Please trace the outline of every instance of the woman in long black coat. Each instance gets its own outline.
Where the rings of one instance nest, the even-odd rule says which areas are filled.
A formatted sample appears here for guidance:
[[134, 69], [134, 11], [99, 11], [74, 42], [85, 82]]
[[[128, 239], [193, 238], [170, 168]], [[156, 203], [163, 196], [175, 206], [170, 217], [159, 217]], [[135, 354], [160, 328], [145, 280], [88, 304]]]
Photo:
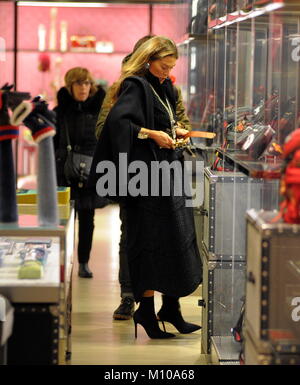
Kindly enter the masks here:
[[[175, 335], [160, 331], [154, 311], [154, 291], [164, 292], [162, 308], [158, 314], [160, 320], [170, 322], [182, 333], [189, 333], [201, 327], [185, 322], [181, 315], [178, 298], [192, 293], [202, 281], [202, 267], [196, 240], [192, 208], [186, 207], [187, 197], [183, 191], [175, 193], [176, 173], [170, 175], [170, 194], [163, 194], [164, 182], [163, 176], [160, 177], [157, 193], [150, 192], [156, 182], [150, 172], [153, 161], [170, 164], [175, 160], [181, 167], [183, 163], [182, 153], [174, 149], [174, 136], [183, 137], [187, 131], [175, 125], [176, 100], [172, 84], [168, 76], [171, 69], [175, 66], [178, 55], [175, 43], [166, 37], [156, 36], [144, 43], [131, 57], [122, 69], [122, 74], [115, 87], [115, 102], [107, 118], [96, 149], [90, 175], [89, 184], [96, 187], [98, 194], [123, 202], [126, 208], [128, 262], [133, 291], [136, 301], [141, 303], [134, 315], [135, 328], [138, 323], [144, 327], [150, 338], [169, 338]], [[141, 172], [147, 172], [148, 192], [139, 194], [133, 193], [134, 177], [124, 166], [125, 158], [130, 163], [140, 160], [146, 167]], [[113, 164], [116, 170], [116, 180], [103, 182], [108, 176], [104, 165]]]
[[92, 157], [94, 153], [97, 142], [95, 136], [95, 128], [99, 112], [106, 92], [100, 87], [96, 87], [93, 77], [87, 69], [78, 67], [69, 70], [65, 76], [65, 86], [58, 91], [57, 98], [58, 104], [55, 109], [57, 114], [57, 133], [54, 139], [54, 143], [56, 151], [57, 177], [59, 186], [71, 186], [71, 199], [75, 200], [75, 207], [79, 222], [78, 247], [79, 276], [83, 278], [92, 278], [92, 274], [88, 265], [93, 237], [95, 208], [99, 207], [103, 207], [105, 201], [101, 200], [93, 191], [87, 188], [86, 184], [79, 180], [70, 182], [66, 179], [64, 171], [64, 166], [67, 155], [67, 147], [68, 143], [67, 132], [68, 131], [72, 149], [76, 152], [84, 154]]

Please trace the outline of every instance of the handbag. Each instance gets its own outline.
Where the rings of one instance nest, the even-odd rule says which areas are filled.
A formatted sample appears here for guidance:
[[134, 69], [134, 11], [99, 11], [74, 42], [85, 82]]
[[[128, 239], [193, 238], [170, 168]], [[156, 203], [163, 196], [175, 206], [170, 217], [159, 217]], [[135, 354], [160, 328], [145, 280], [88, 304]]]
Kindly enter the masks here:
[[66, 160], [64, 164], [64, 174], [66, 179], [69, 184], [74, 183], [78, 183], [79, 187], [83, 186], [84, 182], [86, 182], [89, 176], [90, 171], [93, 158], [92, 156], [87, 155], [77, 152], [73, 151], [70, 140], [70, 138], [67, 124], [65, 124], [67, 143], [67, 155]]
[[87, 181], [89, 175], [93, 157], [84, 154], [75, 152], [69, 149], [67, 156], [64, 166], [64, 173], [68, 183], [75, 182], [80, 182], [82, 183]]

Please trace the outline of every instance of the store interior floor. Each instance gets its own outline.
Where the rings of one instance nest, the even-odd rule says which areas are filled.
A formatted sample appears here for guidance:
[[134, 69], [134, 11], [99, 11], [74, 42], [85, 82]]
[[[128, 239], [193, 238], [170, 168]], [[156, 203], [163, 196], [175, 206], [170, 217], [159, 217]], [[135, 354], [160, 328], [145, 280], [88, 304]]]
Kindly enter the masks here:
[[[167, 331], [176, 333], [176, 337], [168, 340], [150, 340], [143, 329], [139, 324], [137, 340], [134, 336], [134, 325], [132, 320], [122, 321], [116, 321], [112, 319], [113, 312], [120, 303], [120, 293], [118, 279], [118, 246], [120, 234], [119, 209], [118, 205], [110, 205], [103, 209], [96, 209], [94, 239], [90, 265], [94, 275], [92, 279], [79, 278], [77, 274], [78, 270], [77, 258], [75, 253], [73, 277], [73, 304], [72, 327], [72, 352], [71, 365], [203, 365], [207, 364], [207, 357], [201, 353], [201, 330], [187, 335], [179, 334], [171, 324], [166, 323]], [[200, 287], [195, 293], [181, 299], [182, 312], [187, 321], [201, 323], [201, 309], [197, 306], [200, 293]], [[156, 293], [155, 299], [156, 309], [159, 310], [161, 302], [160, 294]]]

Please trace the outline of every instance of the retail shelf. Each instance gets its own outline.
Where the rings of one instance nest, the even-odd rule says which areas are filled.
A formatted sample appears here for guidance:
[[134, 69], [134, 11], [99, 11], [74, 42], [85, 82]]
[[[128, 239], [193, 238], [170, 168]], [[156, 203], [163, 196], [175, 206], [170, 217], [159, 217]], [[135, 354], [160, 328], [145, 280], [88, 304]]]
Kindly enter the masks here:
[[179, 40], [178, 39], [177, 46], [178, 46], [186, 44], [191, 42], [192, 41], [207, 41], [207, 35], [206, 33], [202, 34], [196, 34], [191, 33], [183, 35]]
[[[50, 238], [52, 237], [59, 238], [60, 242], [60, 250], [64, 250], [64, 253], [60, 252], [60, 279], [62, 283], [66, 283], [70, 281], [73, 262], [74, 240], [74, 213], [73, 202], [71, 202], [71, 206], [69, 210], [60, 211], [60, 221], [59, 226], [48, 227], [48, 226], [43, 227], [39, 225], [38, 220], [37, 209], [33, 205], [24, 211], [24, 205], [18, 206], [19, 214], [19, 223], [16, 225], [0, 224], [0, 237], [13, 238], [23, 237], [26, 238], [32, 238], [36, 237], [40, 238]], [[24, 212], [27, 214], [20, 214]]]
[[236, 11], [210, 21], [208, 25], [208, 29], [215, 29], [222, 28], [231, 24], [239, 22], [248, 19], [257, 17], [265, 13], [268, 13], [285, 7], [291, 5], [298, 11], [299, 5], [295, 5], [290, 1], [284, 2], [280, 0], [268, 1], [270, 0], [264, 1], [258, 1], [251, 5], [247, 6], [242, 9]]
[[[130, 52], [126, 51], [127, 52], [123, 51], [105, 52], [87, 51], [74, 50], [76, 51], [71, 50], [63, 51], [57, 50], [53, 51], [51, 50], [40, 51], [33, 49], [19, 49], [18, 48], [17, 53], [36, 53], [43, 54], [41, 53], [54, 54], [62, 54], [60, 55], [69, 54], [95, 54], [100, 55], [104, 54], [113, 55], [113, 54], [120, 55], [126, 55]], [[9, 49], [5, 51], [8, 52], [16, 52], [12, 49]]]
[[18, 274], [21, 264], [21, 259], [18, 255], [18, 251], [20, 251], [24, 244], [26, 238], [16, 237], [17, 238], [9, 239], [19, 246], [14, 247], [15, 252], [5, 256], [5, 260], [0, 270], [0, 292], [13, 302], [22, 303], [54, 303], [59, 302], [60, 286], [60, 252], [59, 237], [49, 237], [52, 241], [52, 245], [49, 252], [50, 254], [45, 267], [44, 268], [44, 275], [39, 279], [19, 279]]
[[217, 151], [217, 155], [222, 159], [230, 164], [234, 166], [240, 171], [253, 178], [276, 179], [281, 179], [282, 160], [272, 156], [272, 159], [265, 159], [264, 162], [260, 161], [255, 161], [250, 158], [249, 155], [241, 151], [230, 151], [218, 148]]

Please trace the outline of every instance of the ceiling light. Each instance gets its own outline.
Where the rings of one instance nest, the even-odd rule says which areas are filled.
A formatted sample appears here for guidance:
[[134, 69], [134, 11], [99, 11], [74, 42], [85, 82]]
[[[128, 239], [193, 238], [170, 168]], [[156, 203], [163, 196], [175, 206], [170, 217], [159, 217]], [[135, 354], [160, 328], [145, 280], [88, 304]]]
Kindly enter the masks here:
[[39, 6], [46, 7], [75, 7], [94, 8], [107, 7], [107, 4], [103, 3], [82, 2], [62, 2], [32, 1], [18, 1], [17, 4], [19, 6], [32, 6], [41, 7]]

